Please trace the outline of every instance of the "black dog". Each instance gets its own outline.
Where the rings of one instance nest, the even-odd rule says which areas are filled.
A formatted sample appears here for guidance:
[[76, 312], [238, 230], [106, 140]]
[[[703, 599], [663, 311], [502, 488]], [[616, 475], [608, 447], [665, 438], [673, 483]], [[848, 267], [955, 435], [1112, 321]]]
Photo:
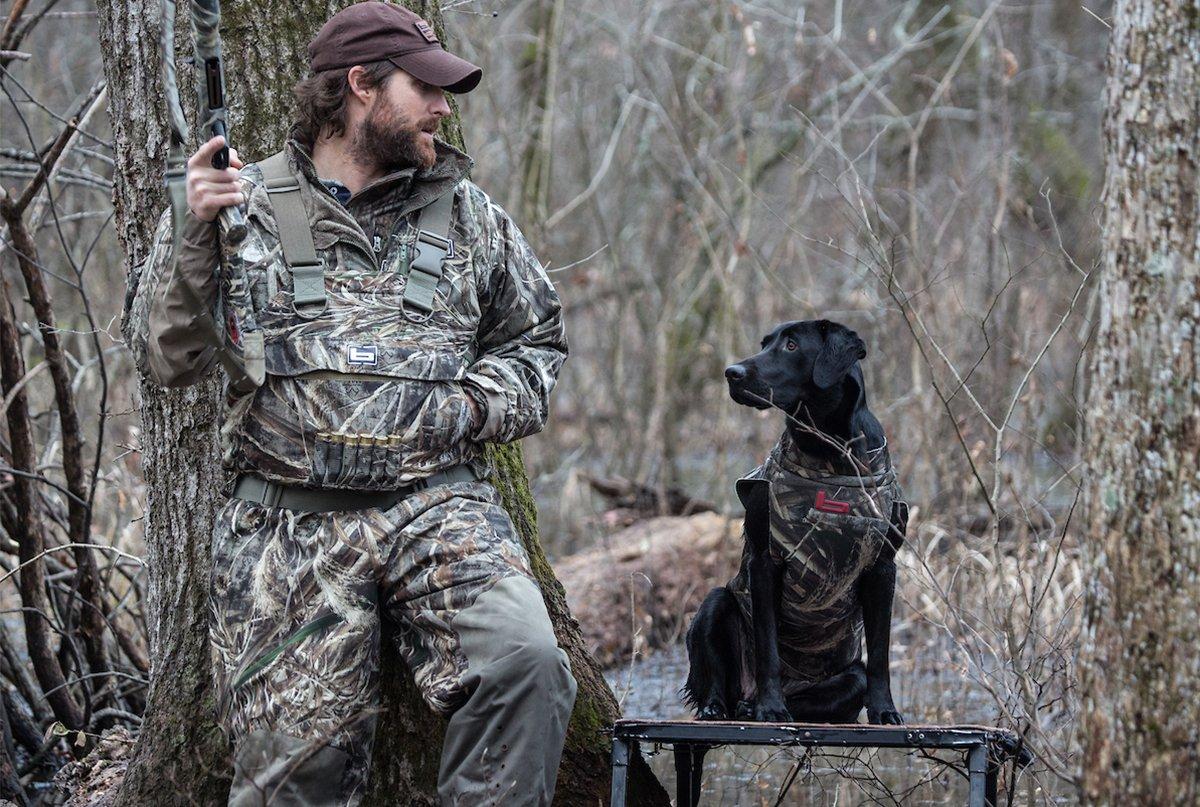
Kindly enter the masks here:
[[845, 326], [825, 320], [784, 323], [762, 340], [762, 351], [725, 369], [732, 400], [757, 409], [778, 408], [788, 414], [784, 434], [765, 463], [736, 486], [745, 508], [745, 547], [740, 571], [731, 583], [709, 592], [688, 630], [689, 675], [682, 693], [701, 719], [750, 718], [775, 722], [854, 722], [865, 705], [870, 723], [899, 724], [903, 721], [892, 700], [888, 662], [891, 616], [896, 574], [894, 556], [906, 529], [907, 507], [900, 499], [881, 424], [867, 408], [863, 376], [858, 361], [867, 355], [863, 340]]

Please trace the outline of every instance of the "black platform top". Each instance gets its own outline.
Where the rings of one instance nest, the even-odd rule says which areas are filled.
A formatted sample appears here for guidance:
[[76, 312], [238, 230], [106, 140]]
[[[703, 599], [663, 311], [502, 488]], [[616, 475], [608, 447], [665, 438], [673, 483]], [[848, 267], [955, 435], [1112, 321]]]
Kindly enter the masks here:
[[1019, 736], [1011, 730], [979, 725], [913, 725], [823, 724], [677, 720], [643, 720], [634, 718], [617, 720], [612, 730], [615, 738], [645, 742], [726, 745], [780, 745], [900, 748], [968, 748], [986, 744], [997, 757], [1025, 756]]

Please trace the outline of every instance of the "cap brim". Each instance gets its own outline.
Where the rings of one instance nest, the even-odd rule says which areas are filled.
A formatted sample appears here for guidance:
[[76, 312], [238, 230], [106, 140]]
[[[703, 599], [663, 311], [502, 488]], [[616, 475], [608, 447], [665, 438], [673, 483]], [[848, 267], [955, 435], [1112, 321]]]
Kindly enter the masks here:
[[468, 93], [477, 87], [482, 78], [482, 70], [475, 65], [438, 47], [390, 58], [394, 64], [422, 81], [455, 94]]

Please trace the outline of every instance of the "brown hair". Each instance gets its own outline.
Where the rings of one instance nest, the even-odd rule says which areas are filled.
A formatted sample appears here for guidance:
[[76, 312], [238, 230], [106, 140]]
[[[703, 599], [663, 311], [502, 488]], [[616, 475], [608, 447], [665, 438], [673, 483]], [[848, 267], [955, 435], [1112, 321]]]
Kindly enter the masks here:
[[[310, 151], [320, 135], [338, 136], [345, 132], [346, 120], [346, 102], [351, 92], [347, 78], [350, 68], [339, 68], [308, 75], [294, 86], [296, 118], [289, 135]], [[361, 65], [364, 69], [363, 82], [367, 87], [379, 87], [393, 73], [400, 69], [387, 59]]]

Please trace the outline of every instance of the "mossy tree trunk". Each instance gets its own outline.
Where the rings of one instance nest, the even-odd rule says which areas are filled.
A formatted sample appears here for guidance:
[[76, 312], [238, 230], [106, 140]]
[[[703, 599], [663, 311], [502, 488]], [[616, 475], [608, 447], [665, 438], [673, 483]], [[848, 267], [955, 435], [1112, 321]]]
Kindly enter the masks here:
[[[223, 477], [215, 447], [220, 399], [220, 380], [214, 376], [187, 390], [162, 390], [143, 380], [140, 385], [142, 412], [141, 448], [147, 492], [145, 534], [148, 568], [148, 627], [152, 667], [150, 691], [139, 742], [117, 801], [119, 805], [222, 803], [228, 788], [227, 763], [222, 741], [211, 718], [210, 668], [205, 604], [209, 567], [210, 533]], [[109, 88], [109, 109], [118, 171], [114, 172], [115, 220], [132, 285], [135, 269], [148, 254], [151, 234], [167, 201], [163, 178], [169, 136], [159, 77], [159, 0], [101, 0], [98, 5], [103, 64]]]
[[1091, 571], [1081, 669], [1083, 700], [1081, 727], [1083, 796], [1087, 804], [1200, 804], [1200, 559], [1200, 461], [1200, 132], [1200, 4], [1193, 0], [1124, 0], [1117, 4], [1110, 48], [1105, 131], [1108, 159], [1104, 193], [1105, 251], [1087, 426], [1089, 539], [1084, 542]]
[[[219, 383], [212, 379], [185, 391], [163, 391], [143, 382], [143, 459], [148, 491], [146, 534], [150, 564], [154, 666], [149, 711], [120, 795], [120, 805], [221, 803], [228, 786], [228, 757], [211, 718], [205, 601], [209, 568], [210, 531], [222, 478], [216, 448]], [[100, 1], [101, 34], [119, 172], [115, 192], [118, 229], [132, 269], [145, 256], [156, 217], [166, 204], [162, 183], [167, 141], [158, 65], [159, 0]], [[279, 148], [290, 122], [291, 86], [305, 71], [307, 42], [329, 15], [346, 3], [302, 0], [285, 5], [256, 0], [223, 3], [223, 27], [233, 143], [246, 161], [261, 159]], [[560, 771], [556, 804], [595, 804], [608, 800], [608, 742], [602, 730], [618, 716], [619, 708], [567, 609], [564, 594], [542, 551], [520, 445], [492, 448], [497, 484], [530, 553], [559, 640], [568, 653], [580, 688]], [[444, 724], [423, 705], [388, 635], [384, 634], [384, 692], [368, 804], [393, 805], [401, 792], [406, 804], [435, 804], [435, 781]], [[666, 793], [641, 762], [631, 772], [631, 788], [638, 804], [668, 804]], [[442, 31], [442, 15], [438, 2], [406, 3]], [[444, 138], [462, 145], [458, 114], [445, 125]], [[191, 70], [180, 71], [181, 98], [191, 99]], [[188, 55], [186, 36], [178, 36], [182, 56]], [[187, 31], [187, 19], [181, 15], [176, 31]]]

